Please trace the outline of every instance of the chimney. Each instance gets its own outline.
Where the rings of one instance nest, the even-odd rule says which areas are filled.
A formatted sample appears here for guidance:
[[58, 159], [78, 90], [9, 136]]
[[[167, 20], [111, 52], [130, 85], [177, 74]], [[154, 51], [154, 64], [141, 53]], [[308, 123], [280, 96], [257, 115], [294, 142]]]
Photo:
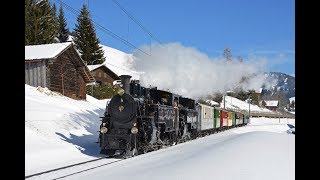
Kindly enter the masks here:
[[124, 87], [122, 87], [124, 91], [126, 94], [130, 94], [130, 78], [133, 76], [127, 75], [122, 75], [120, 76], [119, 76], [121, 80], [121, 82], [123, 86]]

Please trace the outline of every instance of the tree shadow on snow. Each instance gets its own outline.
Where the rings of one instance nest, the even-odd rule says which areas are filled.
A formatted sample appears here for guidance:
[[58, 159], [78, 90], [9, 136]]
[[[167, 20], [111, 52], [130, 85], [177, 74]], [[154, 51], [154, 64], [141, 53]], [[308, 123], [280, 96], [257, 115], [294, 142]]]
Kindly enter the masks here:
[[67, 137], [61, 133], [57, 132], [55, 133], [63, 140], [74, 145], [80, 152], [86, 155], [96, 157], [102, 157], [102, 155], [100, 155], [100, 148], [98, 142], [100, 121], [101, 120], [100, 116], [102, 116], [104, 112], [104, 109], [98, 109], [94, 111], [87, 111], [86, 113], [68, 114], [71, 118], [76, 120], [77, 122], [69, 122], [69, 126], [70, 124], [71, 123], [76, 123], [80, 126], [84, 127], [90, 134], [79, 135], [71, 134], [70, 132], [70, 137]]

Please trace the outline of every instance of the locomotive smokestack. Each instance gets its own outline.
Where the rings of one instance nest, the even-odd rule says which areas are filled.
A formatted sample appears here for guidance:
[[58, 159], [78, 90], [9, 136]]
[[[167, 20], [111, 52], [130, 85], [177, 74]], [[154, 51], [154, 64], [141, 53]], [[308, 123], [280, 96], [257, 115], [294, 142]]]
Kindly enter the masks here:
[[121, 82], [123, 85], [123, 87], [122, 87], [124, 91], [126, 94], [130, 94], [130, 78], [133, 76], [127, 75], [122, 75], [120, 76], [119, 76], [121, 80]]

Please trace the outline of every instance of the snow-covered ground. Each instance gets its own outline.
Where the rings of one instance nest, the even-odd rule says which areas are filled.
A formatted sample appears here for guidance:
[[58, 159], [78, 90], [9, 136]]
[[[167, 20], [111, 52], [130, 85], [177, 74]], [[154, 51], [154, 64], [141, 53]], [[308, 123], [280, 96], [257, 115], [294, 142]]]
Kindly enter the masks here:
[[[104, 167], [99, 168], [72, 176], [67, 179], [77, 179], [81, 180], [92, 179], [98, 180], [109, 179], [124, 179], [144, 180], [153, 179], [157, 180], [168, 179], [185, 179], [192, 180], [203, 179], [232, 180], [237, 179], [242, 180], [255, 179], [264, 180], [291, 180], [295, 179], [295, 146], [294, 135], [283, 133], [278, 133], [267, 131], [251, 131], [246, 133], [240, 131], [247, 128], [238, 128], [237, 133], [230, 131], [212, 135], [164, 149], [139, 156]], [[282, 128], [275, 128], [276, 129], [280, 130]]]
[[25, 154], [25, 171], [26, 175], [58, 167], [96, 158], [98, 156], [99, 150], [98, 146], [95, 142], [98, 140], [97, 132], [100, 120], [99, 116], [103, 114], [106, 104], [106, 100], [97, 100], [87, 95], [87, 101], [74, 100], [56, 93], [53, 93], [47, 89], [33, 87], [25, 84]]
[[[283, 119], [253, 118], [248, 126], [237, 128], [208, 136], [157, 151], [148, 153], [106, 166], [101, 167], [65, 178], [72, 179], [137, 179], [141, 180], [148, 179], [245, 179], [277, 179], [286, 180], [295, 178], [295, 136], [286, 132], [289, 128], [288, 124], [295, 125], [295, 119]], [[35, 173], [89, 160], [99, 157], [99, 146], [95, 143], [98, 139], [98, 132], [100, 119], [105, 109], [107, 100], [98, 100], [87, 95], [87, 100], [74, 100], [42, 88], [38, 88], [25, 85], [25, 175], [27, 176]], [[37, 179], [54, 179], [44, 176]], [[114, 161], [114, 159], [109, 159], [105, 161]]]

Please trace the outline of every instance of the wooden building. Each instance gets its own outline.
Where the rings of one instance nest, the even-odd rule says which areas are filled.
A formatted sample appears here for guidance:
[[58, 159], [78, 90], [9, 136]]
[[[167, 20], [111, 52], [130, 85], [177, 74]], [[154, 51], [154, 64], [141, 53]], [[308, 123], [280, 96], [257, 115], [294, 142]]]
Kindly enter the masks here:
[[264, 100], [264, 103], [262, 103], [266, 106], [264, 107], [270, 110], [275, 111], [279, 108], [279, 101], [277, 100]]
[[87, 65], [91, 73], [94, 77], [97, 83], [101, 85], [102, 84], [106, 84], [110, 83], [112, 85], [115, 80], [120, 80], [120, 79], [117, 74], [116, 74], [111, 70], [103, 64], [99, 64], [97, 65]]
[[52, 91], [59, 92], [64, 95], [70, 97], [74, 99], [86, 99], [86, 85], [89, 83], [94, 83], [95, 80], [90, 71], [76, 50], [74, 46], [71, 42], [66, 42], [64, 43], [60, 43], [37, 45], [25, 46], [25, 83], [29, 85], [37, 87], [37, 86], [46, 87]]

